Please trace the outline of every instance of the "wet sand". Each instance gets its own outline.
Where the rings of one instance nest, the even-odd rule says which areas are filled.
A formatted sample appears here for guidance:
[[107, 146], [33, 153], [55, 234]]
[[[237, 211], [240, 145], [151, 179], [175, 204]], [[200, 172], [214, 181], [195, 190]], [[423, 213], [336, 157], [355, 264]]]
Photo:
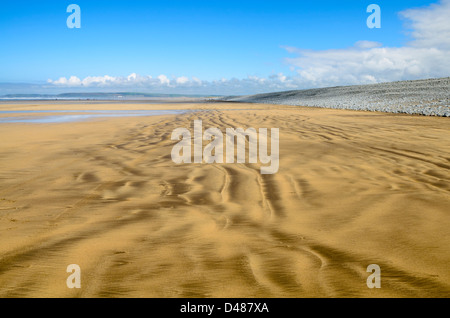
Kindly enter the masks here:
[[[450, 291], [450, 122], [448, 118], [429, 117], [283, 106], [215, 103], [211, 104], [138, 105], [96, 105], [95, 109], [216, 109], [185, 114], [148, 117], [105, 118], [79, 122], [51, 124], [0, 124], [0, 297], [450, 297]], [[204, 128], [280, 128], [280, 171], [274, 175], [261, 175], [258, 164], [174, 164], [170, 155], [174, 142], [170, 137], [175, 128], [191, 128], [194, 119], [202, 119]], [[78, 264], [81, 268], [81, 289], [69, 289], [66, 285], [68, 264]], [[381, 289], [368, 289], [366, 267], [377, 263], [381, 268]], [[62, 109], [61, 105], [0, 105], [0, 110]], [[93, 109], [92, 105], [70, 104], [70, 110]]]

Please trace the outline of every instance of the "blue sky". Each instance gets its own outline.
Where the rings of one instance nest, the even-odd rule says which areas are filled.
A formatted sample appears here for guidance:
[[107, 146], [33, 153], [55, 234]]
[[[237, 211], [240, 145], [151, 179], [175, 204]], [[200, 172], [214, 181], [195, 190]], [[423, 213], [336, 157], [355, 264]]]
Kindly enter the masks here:
[[[382, 49], [409, 48], [414, 40], [414, 25], [422, 31], [424, 22], [419, 21], [424, 11], [438, 14], [448, 7], [449, 1], [404, 0], [340, 1], [233, 1], [189, 1], [143, 1], [92, 1], [82, 0], [60, 1], [2, 1], [0, 12], [0, 83], [31, 83], [35, 85], [34, 91], [69, 91], [74, 90], [115, 91], [124, 89], [134, 91], [181, 93], [254, 93], [266, 91], [324, 86], [336, 84], [354, 84], [383, 81], [426, 76], [450, 76], [446, 68], [441, 75], [430, 69], [410, 73], [404, 71], [396, 77], [388, 76], [389, 69], [374, 76], [369, 69], [362, 75], [342, 77], [338, 73], [352, 74], [352, 69], [341, 69], [339, 58], [333, 55], [332, 60], [339, 65], [328, 65], [330, 58], [320, 61], [323, 53], [345, 52], [359, 41], [370, 44], [358, 49], [368, 51]], [[382, 29], [369, 29], [366, 24], [367, 5], [377, 3], [382, 8]], [[81, 29], [68, 29], [66, 7], [73, 2], [81, 7]], [[417, 11], [408, 18], [400, 13], [413, 8]], [[17, 92], [8, 88], [1, 84], [0, 93]], [[323, 78], [315, 76], [328, 69]], [[444, 32], [448, 32], [448, 22], [444, 22]], [[25, 94], [29, 86], [22, 86]], [[314, 69], [309, 70], [310, 65], [316, 65]]]

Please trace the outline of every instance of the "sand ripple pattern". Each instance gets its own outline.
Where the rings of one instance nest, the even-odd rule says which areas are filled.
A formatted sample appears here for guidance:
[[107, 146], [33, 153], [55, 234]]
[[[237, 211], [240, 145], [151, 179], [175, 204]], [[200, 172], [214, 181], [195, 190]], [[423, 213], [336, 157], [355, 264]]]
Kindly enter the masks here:
[[[448, 268], [450, 257], [450, 122], [444, 118], [426, 118], [317, 109], [287, 108], [273, 106], [273, 110], [208, 111], [155, 118], [108, 119], [97, 123], [76, 123], [71, 130], [61, 133], [56, 124], [20, 128], [35, 138], [25, 141], [15, 132], [0, 148], [0, 297], [450, 297], [450, 275]], [[169, 155], [174, 144], [170, 139], [171, 132], [177, 127], [191, 127], [193, 119], [202, 119], [205, 127], [280, 128], [280, 173], [273, 175], [261, 175], [257, 164], [174, 165]], [[66, 266], [75, 263], [82, 268], [82, 288], [71, 290], [66, 287]], [[376, 263], [382, 268], [382, 289], [373, 290], [366, 287], [367, 265]], [[0, 127], [0, 134], [11, 128]]]

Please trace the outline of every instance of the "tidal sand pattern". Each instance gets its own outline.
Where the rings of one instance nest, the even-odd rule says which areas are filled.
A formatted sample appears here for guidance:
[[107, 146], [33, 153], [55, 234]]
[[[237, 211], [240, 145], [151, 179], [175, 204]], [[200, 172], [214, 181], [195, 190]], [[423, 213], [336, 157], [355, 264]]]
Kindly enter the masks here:
[[[197, 112], [149, 117], [99, 118], [81, 122], [36, 124], [0, 123], [0, 297], [450, 297], [450, 122], [447, 118], [256, 104], [215, 104], [159, 105], [95, 105], [95, 109], [197, 109]], [[181, 127], [192, 129], [194, 119], [202, 119], [204, 128], [280, 128], [280, 169], [276, 175], [260, 175], [259, 164], [174, 164], [170, 154], [175, 142], [171, 140], [172, 130]], [[1, 105], [1, 110], [60, 109], [94, 109], [92, 105], [51, 106]], [[368, 289], [366, 267], [377, 263], [381, 268], [381, 289]], [[78, 264], [81, 268], [81, 289], [67, 289], [68, 264]]]

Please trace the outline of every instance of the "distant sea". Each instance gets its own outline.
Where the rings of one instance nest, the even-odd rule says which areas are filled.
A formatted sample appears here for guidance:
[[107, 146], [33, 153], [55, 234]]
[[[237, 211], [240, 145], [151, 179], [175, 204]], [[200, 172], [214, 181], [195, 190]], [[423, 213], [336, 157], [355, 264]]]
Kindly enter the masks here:
[[57, 94], [53, 95], [49, 94], [11, 94], [0, 96], [0, 100], [18, 101], [25, 100], [95, 100], [101, 101], [103, 100], [108, 101], [113, 100], [118, 101], [123, 100], [127, 101], [134, 100], [146, 100], [150, 101], [155, 100], [165, 100], [202, 99], [214, 98], [219, 96], [191, 95], [165, 94], [130, 93], [65, 93], [61, 94]]

